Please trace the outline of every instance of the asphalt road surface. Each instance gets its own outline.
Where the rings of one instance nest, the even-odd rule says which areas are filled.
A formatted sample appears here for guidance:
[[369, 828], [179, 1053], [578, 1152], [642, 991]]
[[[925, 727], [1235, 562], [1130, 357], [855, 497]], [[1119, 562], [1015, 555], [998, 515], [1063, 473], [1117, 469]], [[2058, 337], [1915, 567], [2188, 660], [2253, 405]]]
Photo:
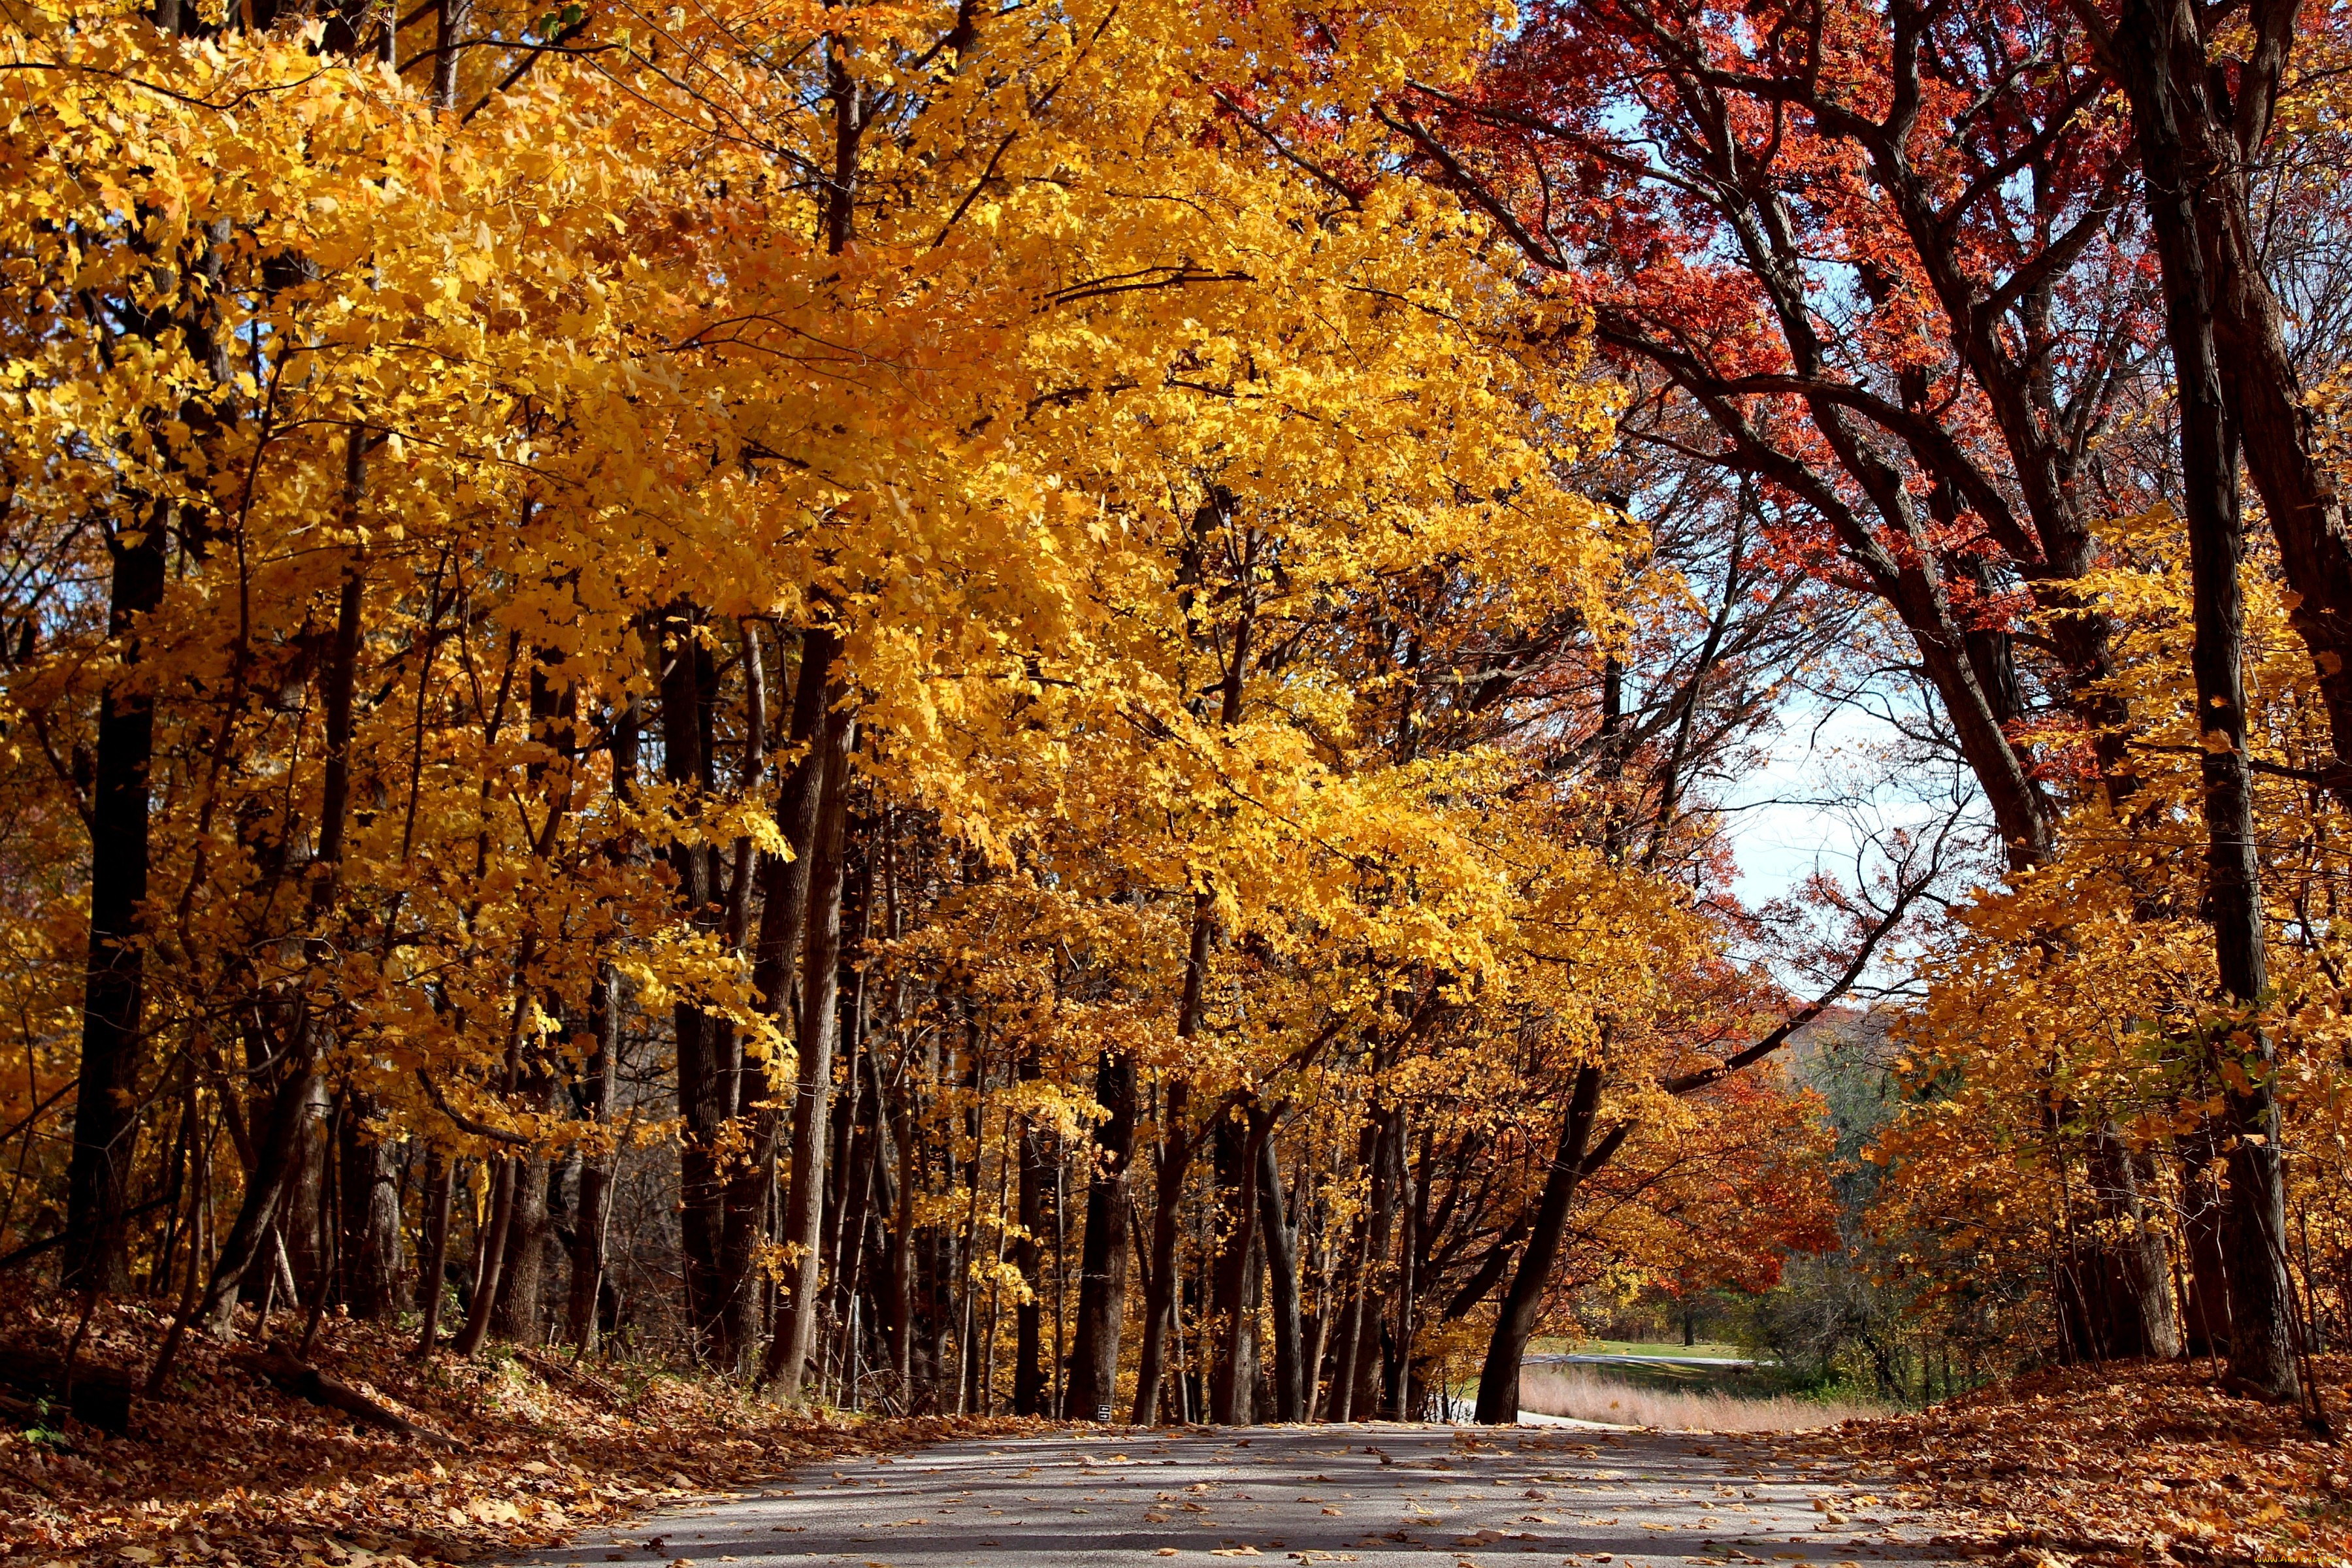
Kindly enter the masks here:
[[1943, 1563], [1928, 1519], [1898, 1513], [1821, 1470], [1800, 1472], [1759, 1443], [1704, 1436], [1558, 1426], [1484, 1428], [1363, 1424], [1350, 1426], [1108, 1431], [953, 1444], [807, 1470], [757, 1491], [741, 1491], [522, 1560], [547, 1567], [841, 1564], [855, 1568], [1075, 1568], [1165, 1561], [1207, 1568], [1216, 1560], [1248, 1558], [1425, 1568], [1544, 1563], [1633, 1568], [1714, 1563], [1847, 1565]]

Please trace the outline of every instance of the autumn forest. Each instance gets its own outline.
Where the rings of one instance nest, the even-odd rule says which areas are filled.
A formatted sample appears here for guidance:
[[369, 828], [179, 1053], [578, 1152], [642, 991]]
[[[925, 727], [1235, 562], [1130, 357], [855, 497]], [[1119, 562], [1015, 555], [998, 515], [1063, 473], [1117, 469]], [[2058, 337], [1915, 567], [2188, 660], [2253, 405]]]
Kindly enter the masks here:
[[[0, 1209], [1, 1511], [63, 1508], [84, 1363], [152, 1405], [232, 1375], [404, 1442], [394, 1377], [658, 1375], [786, 1420], [1513, 1424], [1531, 1357], [1648, 1322], [1886, 1413], [1999, 1398], [2011, 1378], [2141, 1375], [2324, 1438], [2352, 1367], [2352, 464], [2338, 417], [2352, 392], [2352, 15], [2334, 0], [575, 0], [542, 13], [502, 0], [8, 0], [0, 21]], [[2340, 1474], [2264, 1521], [2168, 1528], [2294, 1552], [2349, 1528]]]

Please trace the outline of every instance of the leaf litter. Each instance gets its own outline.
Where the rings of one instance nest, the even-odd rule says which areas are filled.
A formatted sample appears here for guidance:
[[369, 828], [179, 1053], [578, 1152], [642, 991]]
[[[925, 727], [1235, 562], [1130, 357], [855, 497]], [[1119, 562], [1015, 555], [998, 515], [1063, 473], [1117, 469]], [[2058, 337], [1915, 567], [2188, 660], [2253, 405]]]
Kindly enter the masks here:
[[[23, 1368], [55, 1367], [79, 1316], [69, 1298], [17, 1288], [0, 1301], [0, 1557], [33, 1568], [427, 1568], [560, 1543], [590, 1526], [604, 1530], [668, 1503], [777, 1480], [796, 1466], [899, 1451], [949, 1438], [1032, 1431], [1036, 1423], [1005, 1418], [870, 1418], [782, 1409], [730, 1384], [625, 1361], [574, 1362], [570, 1352], [492, 1346], [477, 1361], [414, 1358], [415, 1336], [378, 1325], [328, 1319], [311, 1357], [318, 1369], [456, 1446], [414, 1441], [281, 1391], [253, 1369], [249, 1347], [188, 1334], [163, 1398], [131, 1397], [114, 1433], [65, 1413], [66, 1401], [25, 1396]], [[74, 1387], [123, 1392], [142, 1386], [169, 1319], [142, 1306], [107, 1303], [95, 1315], [75, 1363]]]

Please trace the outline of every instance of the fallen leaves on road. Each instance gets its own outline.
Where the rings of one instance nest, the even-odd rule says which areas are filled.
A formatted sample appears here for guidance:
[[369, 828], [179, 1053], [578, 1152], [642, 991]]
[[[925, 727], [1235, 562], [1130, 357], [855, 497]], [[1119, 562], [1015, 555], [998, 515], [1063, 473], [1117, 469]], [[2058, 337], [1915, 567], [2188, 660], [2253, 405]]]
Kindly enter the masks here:
[[[163, 1399], [131, 1398], [124, 1431], [112, 1436], [58, 1414], [0, 1424], [0, 1555], [38, 1568], [419, 1568], [551, 1543], [678, 1498], [772, 1479], [795, 1465], [1031, 1426], [1008, 1420], [872, 1420], [784, 1412], [730, 1385], [624, 1362], [573, 1363], [568, 1355], [496, 1347], [474, 1362], [413, 1360], [413, 1340], [368, 1324], [329, 1321], [313, 1358], [321, 1371], [457, 1442], [457, 1450], [418, 1445], [281, 1392], [241, 1364], [235, 1349], [190, 1334]], [[146, 1309], [109, 1306], [97, 1316], [77, 1363], [78, 1387], [142, 1385], [165, 1321]], [[76, 1326], [69, 1305], [54, 1295], [12, 1290], [0, 1303], [0, 1366], [53, 1363]]]
[[[1961, 1536], [1976, 1546], [2012, 1551], [2022, 1563], [2049, 1563], [2053, 1554], [2087, 1563], [2340, 1563], [2352, 1555], [2352, 1455], [2306, 1426], [2300, 1413], [2231, 1394], [2203, 1362], [2054, 1369], [1964, 1395], [1918, 1414], [1857, 1422], [1779, 1440], [1779, 1452], [1802, 1460], [1853, 1459], [1852, 1483], [1896, 1481], [1893, 1507], [1938, 1506], [1967, 1517]], [[2325, 1405], [2341, 1429], [2352, 1415], [2352, 1356], [2325, 1356], [2315, 1361]]]

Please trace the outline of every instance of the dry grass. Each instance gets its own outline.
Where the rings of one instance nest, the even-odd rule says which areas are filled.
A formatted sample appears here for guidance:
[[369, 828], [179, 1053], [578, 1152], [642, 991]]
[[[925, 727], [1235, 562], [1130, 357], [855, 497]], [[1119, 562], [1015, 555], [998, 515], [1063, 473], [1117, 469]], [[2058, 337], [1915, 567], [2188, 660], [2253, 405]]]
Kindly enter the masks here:
[[1811, 1401], [1781, 1395], [1759, 1398], [1704, 1392], [1643, 1389], [1602, 1376], [1579, 1365], [1532, 1365], [1522, 1370], [1521, 1405], [1524, 1410], [1547, 1415], [1667, 1430], [1727, 1433], [1759, 1433], [1805, 1430], [1886, 1413], [1877, 1407], [1856, 1403]]

